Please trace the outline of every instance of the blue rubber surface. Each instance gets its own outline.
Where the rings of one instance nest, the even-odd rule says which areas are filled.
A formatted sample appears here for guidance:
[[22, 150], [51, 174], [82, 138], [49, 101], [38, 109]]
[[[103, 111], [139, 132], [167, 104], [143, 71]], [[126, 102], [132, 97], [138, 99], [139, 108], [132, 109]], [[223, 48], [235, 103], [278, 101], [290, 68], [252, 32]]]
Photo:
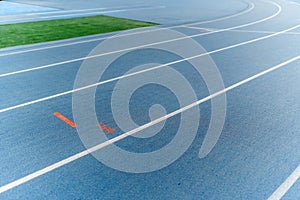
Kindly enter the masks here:
[[[147, 173], [127, 173], [109, 167], [89, 154], [65, 165], [14, 187], [0, 194], [0, 199], [236, 199], [267, 199], [292, 173], [300, 165], [300, 102], [300, 60], [296, 60], [280, 68], [234, 88], [226, 93], [226, 118], [222, 133], [216, 145], [204, 159], [198, 158], [199, 150], [209, 128], [212, 111], [212, 101], [207, 101], [199, 105], [201, 118], [196, 137], [188, 149], [176, 161], [164, 168]], [[0, 50], [0, 190], [8, 184], [63, 160], [86, 149], [76, 130], [54, 116], [53, 112], [59, 112], [72, 121], [75, 121], [72, 93], [6, 111], [4, 109], [67, 91], [72, 90], [76, 76], [85, 59], [69, 62], [70, 60], [85, 57], [108, 36], [113, 34], [106, 34], [27, 46], [9, 48]], [[192, 18], [193, 12], [184, 19], [176, 8], [167, 10], [186, 22], [179, 27], [174, 27], [167, 24], [163, 26], [190, 36], [209, 52], [219, 50], [210, 54], [222, 77], [225, 88], [271, 68], [292, 58], [300, 55], [300, 27], [287, 32], [272, 36], [271, 35], [299, 25], [300, 5], [281, 0], [271, 1], [253, 0], [254, 8], [248, 12], [235, 17], [227, 18], [205, 23], [203, 21], [227, 16], [227, 12], [233, 15], [251, 8], [242, 1], [238, 1], [215, 6], [212, 2], [205, 5], [211, 9], [206, 11], [212, 15], [202, 18]], [[154, 83], [138, 88], [130, 99], [130, 114], [134, 121], [140, 126], [151, 121], [150, 107], [157, 104], [162, 105], [167, 113], [180, 109], [180, 105], [174, 94], [167, 88]], [[146, 49], [131, 50], [113, 62], [99, 81], [107, 80], [122, 75], [134, 67], [147, 63], [168, 63], [182, 59], [182, 56], [155, 49], [157, 44]], [[156, 151], [169, 143], [175, 136], [183, 114], [179, 114], [166, 120], [161, 130], [155, 136], [145, 139], [130, 137], [118, 141], [116, 145], [127, 151], [143, 153]], [[111, 98], [118, 80], [97, 87], [95, 98], [95, 111], [98, 119], [117, 131], [106, 136], [114, 139], [124, 133], [115, 120], [111, 108]], [[205, 98], [209, 93], [206, 83], [186, 61], [170, 65], [191, 83], [197, 99]], [[283, 199], [299, 199], [299, 189], [300, 179], [286, 193]], [[54, 64], [59, 63], [53, 66], [5, 76], [3, 74]], [[164, 77], [164, 68], [159, 68], [150, 72], [155, 78]], [[84, 97], [92, 91], [88, 88], [82, 95], [82, 102], [89, 110], [89, 102]], [[135, 11], [121, 16], [126, 17], [144, 16], [144, 12]], [[127, 78], [138, 81], [146, 76], [147, 72]], [[214, 33], [207, 29], [227, 29], [232, 27], [239, 28]], [[210, 11], [224, 7], [224, 13]], [[191, 25], [186, 21], [198, 21], [200, 23]], [[91, 71], [105, 66], [91, 66]], [[173, 84], [171, 76], [166, 82]], [[194, 118], [190, 118], [188, 123], [193, 124]], [[182, 90], [182, 95], [189, 95], [186, 91]], [[210, 34], [193, 36], [204, 32]], [[104, 147], [101, 151], [105, 153], [108, 147]], [[179, 1], [171, 6], [180, 6]], [[270, 17], [262, 22], [252, 23]], [[188, 8], [194, 4], [192, 0]], [[59, 1], [49, 1], [55, 4]], [[171, 44], [181, 44], [176, 41]], [[107, 154], [113, 159], [114, 155]]]
[[40, 12], [46, 12], [53, 11], [57, 10], [57, 9], [46, 7], [39, 6], [35, 5], [30, 5], [17, 3], [11, 2], [1, 1], [0, 4], [0, 16], [3, 15], [11, 15], [27, 13]]
[[228, 0], [225, 8], [222, 4], [223, 0], [203, 1], [197, 1], [191, 0], [187, 1], [183, 4], [181, 0], [172, 1], [171, 5], [168, 1], [149, 1], [145, 0], [141, 1], [132, 0], [126, 1], [115, 0], [111, 1], [95, 0], [84, 1], [80, 0], [67, 1], [53, 0], [44, 1], [40, 0], [7, 0], [11, 2], [22, 3], [60, 9], [61, 11], [56, 12], [38, 13], [34, 15], [25, 15], [11, 16], [4, 18], [0, 18], [0, 24], [15, 23], [30, 21], [45, 20], [78, 17], [98, 15], [108, 15], [113, 16], [153, 22], [164, 24], [172, 24], [211, 19], [221, 16], [228, 16], [234, 13], [237, 13], [245, 9], [249, 6], [246, 2], [238, 0]]
[[284, 197], [283, 199], [288, 199], [286, 200], [291, 199], [299, 199], [300, 197], [299, 191], [300, 189], [300, 182], [298, 181], [289, 191]]

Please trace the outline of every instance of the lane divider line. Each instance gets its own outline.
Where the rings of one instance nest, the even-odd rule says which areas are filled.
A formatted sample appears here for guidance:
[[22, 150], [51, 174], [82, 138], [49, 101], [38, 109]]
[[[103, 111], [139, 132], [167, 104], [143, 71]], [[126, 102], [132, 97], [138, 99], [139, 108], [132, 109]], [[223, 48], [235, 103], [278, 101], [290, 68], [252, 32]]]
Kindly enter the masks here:
[[73, 122], [66, 117], [60, 113], [58, 112], [54, 112], [53, 115], [57, 117], [59, 119], [67, 124], [73, 128], [76, 128], [77, 127], [76, 123]]
[[42, 169], [32, 173], [24, 177], [7, 184], [0, 187], [0, 194], [4, 192], [12, 189], [16, 187], [34, 179], [50, 172], [54, 170], [70, 163], [92, 153], [121, 140], [125, 138], [161, 122], [183, 112], [192, 108], [199, 105], [236, 88], [247, 83], [260, 77], [289, 64], [299, 60], [300, 59], [300, 55], [297, 56], [277, 65], [250, 77], [242, 81], [236, 83], [224, 89], [206, 97], [202, 99], [191, 104], [181, 108], [166, 115], [143, 125], [104, 142], [93, 147], [85, 150], [67, 158], [51, 165]]
[[[71, 42], [70, 42], [66, 44], [61, 44], [43, 47], [16, 51], [5, 53], [1, 53], [0, 51], [0, 57], [12, 55], [25, 53], [50, 49], [55, 48], [80, 44], [98, 41], [108, 39], [112, 36], [103, 37], [100, 35], [101, 36], [94, 39], [84, 39], [83, 41]], [[249, 1], [245, 1], [250, 5], [249, 8], [241, 12], [228, 16], [215, 19], [206, 21], [190, 23], [187, 25], [195, 25], [204, 24], [212, 22], [219, 21], [239, 16], [247, 13], [253, 10], [255, 6], [252, 2]], [[166, 28], [149, 29], [149, 27], [144, 27], [146, 28], [140, 28], [139, 30], [147, 29], [145, 31], [133, 32], [135, 33], [130, 33], [119, 35], [113, 36], [116, 38], [132, 35], [134, 35], [144, 33], [153, 32], [166, 29]], [[174, 28], [183, 27], [187, 24], [183, 25], [179, 25], [167, 27], [168, 28]], [[69, 41], [76, 40], [79, 38], [74, 38], [72, 39], [67, 39], [63, 41]], [[54, 41], [49, 43], [55, 43], [60, 42], [62, 41]], [[85, 36], [88, 37], [90, 36]]]
[[0, 21], [0, 23], [8, 23], [13, 22], [11, 23], [22, 22], [28, 20], [36, 20], [37, 18], [40, 19], [59, 19], [63, 17], [75, 17], [97, 15], [101, 15], [111, 13], [115, 13], [131, 11], [139, 10], [158, 9], [163, 8], [163, 6], [152, 6], [154, 7], [140, 8], [131, 8], [123, 9], [109, 10], [105, 11], [105, 10], [93, 12], [86, 13], [82, 13], [62, 14], [64, 15], [59, 14], [51, 16], [37, 17], [28, 18], [20, 19], [4, 20]]
[[29, 16], [44, 15], [60, 13], [71, 13], [82, 12], [95, 11], [99, 11], [106, 10], [109, 8], [95, 8], [91, 9], [87, 9], [73, 10], [62, 10], [50, 11], [40, 12], [26, 13], [12, 14], [4, 16], [0, 16], [0, 22], [1, 24], [1, 19], [3, 19], [11, 17], [11, 16], [16, 17], [20, 16], [24, 17]]
[[[47, 14], [53, 15], [51, 14], [73, 13], [85, 12], [94, 11], [112, 10], [128, 9], [131, 8], [136, 8], [147, 7], [145, 6], [141, 6], [137, 7], [131, 6], [127, 6], [123, 7], [113, 7], [107, 8], [103, 7], [95, 8], [79, 9], [67, 10], [61, 10], [49, 11], [41, 12], [27, 13], [13, 14], [8, 16], [21, 16], [23, 17], [28, 16], [45, 15], [49, 15]], [[0, 16], [0, 23], [2, 18], [7, 18], [7, 16]]]
[[54, 63], [41, 66], [17, 71], [0, 74], [0, 77], [4, 77], [18, 74], [23, 73], [44, 69], [61, 65], [66, 64], [72, 63], [85, 60], [88, 59], [96, 58], [104, 56], [113, 54], [118, 53], [134, 50], [141, 48], [168, 43], [187, 39], [201, 36], [206, 35], [223, 32], [229, 30], [231, 30], [245, 27], [260, 23], [271, 19], [275, 17], [281, 13], [282, 9], [282, 7], [278, 4], [274, 2], [269, 2], [274, 5], [275, 5], [278, 9], [276, 13], [268, 17], [255, 21], [249, 23], [236, 26], [220, 30], [217, 30], [212, 32], [196, 34], [191, 36], [185, 36], [173, 39], [146, 44], [138, 46], [128, 48], [109, 52], [104, 53], [90, 56], [87, 56], [70, 60]]
[[[213, 28], [198, 27], [190, 26], [186, 26], [186, 28], [195, 29], [202, 31], [210, 31], [221, 30], [225, 30], [227, 32], [231, 32], [248, 33], [253, 33], [270, 34], [277, 33], [276, 31], [272, 31], [258, 30], [241, 30], [237, 29], [233, 30], [229, 30]], [[300, 35], [300, 32], [285, 32], [287, 33], [283, 33], [286, 35]]]
[[274, 192], [268, 199], [269, 200], [280, 200], [288, 191], [297, 181], [300, 177], [300, 164], [293, 172]]
[[[219, 18], [208, 20], [202, 21], [196, 24], [205, 24], [219, 21], [223, 21], [223, 20], [232, 18], [238, 16], [245, 14], [249, 12], [254, 9], [255, 5], [250, 1], [249, 1], [245, 0], [247, 1], [243, 1], [248, 4], [248, 9], [245, 9], [244, 11], [236, 13], [237, 14], [226, 16]], [[193, 24], [195, 24], [194, 22]]]
[[109, 83], [115, 81], [119, 80], [140, 74], [150, 71], [156, 70], [157, 69], [175, 64], [193, 59], [195, 59], [203, 56], [212, 54], [217, 53], [222, 51], [249, 44], [269, 38], [276, 36], [289, 31], [297, 28], [300, 27], [300, 24], [298, 25], [290, 28], [277, 33], [258, 38], [240, 43], [226, 47], [208, 52], [203, 54], [198, 55], [183, 59], [175, 61], [165, 64], [157, 66], [147, 69], [136, 72], [129, 74], [124, 75], [107, 80], [90, 85], [60, 93], [50, 96], [39, 99], [24, 103], [9, 107], [2, 109], [0, 109], [0, 113], [6, 112], [12, 110], [41, 102], [59, 97], [77, 92]]

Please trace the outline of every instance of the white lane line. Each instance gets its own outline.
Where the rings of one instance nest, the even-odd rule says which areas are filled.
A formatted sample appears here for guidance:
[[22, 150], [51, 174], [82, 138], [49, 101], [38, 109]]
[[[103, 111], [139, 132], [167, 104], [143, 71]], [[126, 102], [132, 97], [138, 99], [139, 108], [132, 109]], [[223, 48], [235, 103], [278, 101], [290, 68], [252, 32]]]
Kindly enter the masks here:
[[300, 4], [300, 3], [293, 1], [288, 1], [289, 3], [294, 4], [299, 6]]
[[270, 38], [300, 27], [300, 24], [298, 25], [290, 28], [277, 33], [258, 38], [240, 43], [226, 47], [201, 54], [183, 59], [160, 65], [147, 69], [132, 73], [117, 77], [100, 82], [83, 87], [56, 94], [51, 96], [46, 97], [31, 101], [13, 106], [5, 108], [0, 110], [0, 113], [2, 113], [13, 110], [19, 108], [25, 107], [31, 105], [41, 102], [59, 97], [90, 88], [99, 86], [104, 84], [133, 76], [164, 67], [175, 64], [193, 59], [199, 58], [199, 57], [216, 53], [226, 50], [238, 47], [256, 42]]
[[228, 16], [227, 16], [220, 18], [210, 20], [206, 20], [198, 23], [196, 24], [205, 24], [214, 22], [221, 21], [223, 20], [232, 18], [243, 14], [247, 13], [252, 10], [255, 6], [252, 2], [248, 1], [244, 1], [249, 5], [249, 8], [244, 11], [243, 12]]
[[37, 171], [17, 180], [7, 184], [0, 187], [0, 194], [36, 178], [52, 171], [65, 165], [81, 158], [89, 154], [99, 150], [107, 146], [123, 139], [134, 134], [152, 126], [166, 120], [167, 119], [172, 117], [185, 111], [201, 104], [229, 91], [234, 89], [260, 77], [280, 68], [287, 65], [300, 59], [300, 55], [295, 57], [261, 72], [242, 81], [236, 83], [220, 91], [208, 96], [189, 105], [181, 108], [164, 116], [143, 125], [128, 132], [122, 134], [116, 137], [86, 150], [76, 154], [63, 160]]
[[[94, 8], [92, 9], [85, 9], [69, 10], [64, 10], [50, 11], [42, 12], [26, 13], [22, 14], [8, 15], [10, 17], [11, 16], [20, 16], [24, 17], [25, 16], [29, 16], [42, 15], [49, 14], [64, 13], [81, 12], [95, 11], [100, 10], [98, 11], [102, 10], [106, 10], [109, 8]], [[7, 17], [8, 16], [0, 16], [0, 19], [4, 18], [4, 19], [9, 17]], [[118, 8], [116, 9], [121, 9], [119, 8]], [[124, 9], [123, 7], [122, 9]], [[0, 21], [1, 23], [1, 19]]]
[[[45, 15], [54, 14], [59, 13], [57, 14], [66, 13], [75, 13], [84, 12], [95, 11], [112, 10], [128, 9], [133, 8], [137, 8], [150, 7], [148, 6], [138, 6], [140, 7], [132, 6], [122, 6], [124, 7], [119, 7], [103, 8], [99, 7], [101, 8], [82, 9], [66, 10], [49, 11], [43, 12], [24, 13], [23, 14], [7, 15], [10, 16], [23, 16], [21, 17], [28, 16]], [[5, 16], [0, 16], [0, 22], [2, 22], [1, 19], [3, 18], [5, 19], [9, 17]]]
[[300, 164], [287, 179], [281, 184], [279, 188], [278, 187], [274, 193], [267, 199], [270, 200], [280, 200], [289, 190], [297, 181], [299, 178], [300, 180]]
[[23, 73], [39, 70], [57, 66], [76, 62], [88, 59], [104, 56], [122, 52], [133, 50], [140, 48], [143, 48], [156, 45], [167, 43], [174, 42], [186, 39], [191, 38], [197, 37], [205, 35], [210, 35], [210, 34], [223, 32], [227, 30], [231, 30], [245, 27], [260, 23], [266, 21], [275, 17], [280, 14], [282, 10], [281, 6], [276, 3], [270, 2], [273, 4], [278, 8], [278, 11], [274, 14], [270, 16], [256, 21], [241, 25], [232, 27], [226, 29], [213, 31], [214, 32], [202, 33], [190, 36], [185, 36], [174, 39], [157, 42], [149, 44], [142, 45], [134, 47], [124, 49], [105, 53], [89, 56], [79, 58], [65, 61], [46, 65], [17, 71], [0, 74], [0, 78], [3, 77], [10, 76]]
[[133, 11], [138, 10], [143, 10], [154, 9], [165, 8], [162, 6], [155, 6], [157, 7], [139, 8], [133, 8], [123, 9], [113, 10], [103, 11], [93, 12], [77, 14], [76, 13], [60, 15], [48, 16], [40, 17], [26, 18], [22, 19], [6, 20], [6, 21], [4, 20], [0, 21], [0, 23], [15, 22], [21, 22], [25, 20], [29, 20], [44, 19], [54, 19], [64, 17], [70, 17], [74, 16], [78, 17], [81, 16], [96, 15], [112, 13], [121, 12]]
[[[95, 39], [91, 39], [74, 42], [70, 42], [66, 44], [62, 44], [44, 47], [36, 48], [25, 50], [21, 50], [12, 52], [4, 53], [0, 53], [0, 57], [3, 56], [7, 56], [12, 55], [25, 53], [44, 50], [55, 48], [68, 46], [86, 43], [98, 41], [110, 38], [112, 36], [107, 37], [103, 37], [99, 36], [101, 37]], [[242, 12], [230, 16], [219, 18], [215, 20], [209, 20], [212, 21], [219, 21], [234, 17], [236, 17], [247, 13], [254, 9], [255, 5], [251, 2], [249, 2], [250, 6], [250, 7]], [[124, 34], [114, 37], [121, 37], [138, 34], [144, 33], [153, 32], [166, 29], [166, 28], [157, 28], [159, 29], [154, 29], [143, 31], [132, 33]], [[206, 23], [209, 21], [203, 21], [205, 22], [200, 22], [190, 23], [190, 25], [197, 25]], [[176, 25], [178, 26], [173, 26], [167, 28], [174, 28], [182, 27], [182, 25]], [[76, 40], [79, 38], [75, 38], [73, 39], [67, 39], [70, 40]], [[58, 41], [55, 41], [51, 43], [55, 43]], [[148, 27], [145, 29], [149, 29]], [[140, 29], [144, 29], [146, 28], [142, 28]]]
[[[211, 31], [220, 30], [225, 30], [227, 32], [232, 32], [249, 33], [253, 33], [270, 34], [276, 33], [279, 31], [270, 31], [254, 30], [229, 30], [214, 28], [197, 27], [191, 26], [185, 26], [188, 28], [200, 30], [207, 30]], [[283, 33], [286, 35], [300, 35], [300, 32], [285, 32], [287, 33]]]

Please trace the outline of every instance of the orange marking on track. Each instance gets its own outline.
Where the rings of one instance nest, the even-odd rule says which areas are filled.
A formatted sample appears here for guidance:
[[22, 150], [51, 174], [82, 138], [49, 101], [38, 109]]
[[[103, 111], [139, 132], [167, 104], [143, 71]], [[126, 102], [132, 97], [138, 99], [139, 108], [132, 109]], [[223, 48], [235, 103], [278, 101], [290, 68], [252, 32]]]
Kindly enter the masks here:
[[107, 125], [102, 122], [101, 123], [97, 125], [100, 129], [109, 134], [116, 132], [116, 130], [112, 128], [108, 128]]
[[73, 122], [66, 117], [59, 113], [59, 112], [55, 112], [52, 114], [67, 124], [73, 128], [76, 128], [77, 125], [75, 125], [77, 124]]

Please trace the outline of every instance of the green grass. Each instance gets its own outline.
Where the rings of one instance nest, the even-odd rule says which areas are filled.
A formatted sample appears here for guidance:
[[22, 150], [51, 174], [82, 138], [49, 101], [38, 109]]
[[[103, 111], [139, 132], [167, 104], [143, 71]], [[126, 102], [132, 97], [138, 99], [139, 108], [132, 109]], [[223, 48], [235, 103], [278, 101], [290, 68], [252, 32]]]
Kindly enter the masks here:
[[104, 16], [93, 16], [91, 17], [87, 17], [67, 19], [33, 22], [14, 24], [4, 25], [0, 25], [0, 48], [29, 44], [65, 39], [96, 34], [105, 33], [136, 28], [157, 25], [152, 23], [138, 21], [119, 18]]

